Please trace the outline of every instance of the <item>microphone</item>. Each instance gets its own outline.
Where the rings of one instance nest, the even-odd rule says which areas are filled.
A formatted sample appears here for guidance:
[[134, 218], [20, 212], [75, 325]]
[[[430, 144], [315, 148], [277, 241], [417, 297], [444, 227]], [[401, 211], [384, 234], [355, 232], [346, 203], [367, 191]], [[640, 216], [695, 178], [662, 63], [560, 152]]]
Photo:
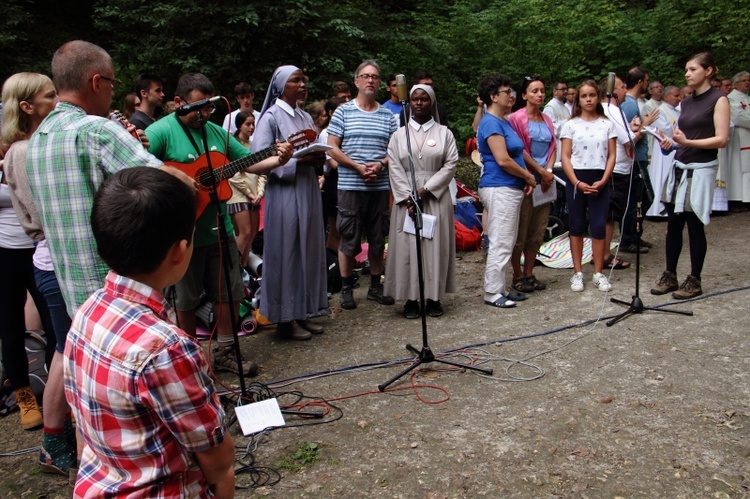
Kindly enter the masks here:
[[614, 94], [614, 89], [616, 81], [616, 74], [613, 72], [609, 72], [607, 80], [606, 90], [606, 94], [609, 98], [610, 97]]
[[180, 106], [176, 108], [174, 112], [179, 116], [185, 116], [191, 112], [196, 111], [204, 107], [209, 103], [213, 103], [221, 99], [221, 96], [214, 96], [214, 97], [203, 99], [189, 104], [185, 104]]
[[401, 74], [396, 74], [396, 79], [398, 98], [402, 103], [406, 103], [408, 99], [407, 92], [405, 75]]

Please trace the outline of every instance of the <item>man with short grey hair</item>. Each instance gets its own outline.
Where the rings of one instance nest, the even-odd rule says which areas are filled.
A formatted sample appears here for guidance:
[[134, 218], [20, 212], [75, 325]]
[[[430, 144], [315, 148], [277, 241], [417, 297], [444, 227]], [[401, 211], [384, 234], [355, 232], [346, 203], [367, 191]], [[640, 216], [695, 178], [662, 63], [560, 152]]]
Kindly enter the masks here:
[[27, 171], [33, 198], [37, 206], [55, 270], [70, 317], [93, 292], [102, 287], [108, 269], [97, 253], [89, 219], [95, 193], [105, 178], [121, 169], [138, 166], [162, 167], [187, 179], [185, 175], [170, 167], [166, 167], [152, 155], [118, 123], [108, 119], [112, 98], [117, 84], [111, 58], [104, 49], [86, 41], [76, 40], [62, 45], [54, 55], [52, 62], [53, 79], [59, 95], [59, 104], [43, 121], [29, 143], [27, 155]]
[[330, 157], [339, 163], [337, 227], [341, 236], [339, 248], [339, 265], [342, 278], [341, 308], [352, 309], [357, 307], [353, 297], [354, 274], [354, 258], [361, 250], [360, 243], [363, 232], [367, 234], [371, 282], [366, 298], [387, 305], [392, 305], [394, 301], [392, 297], [384, 295], [381, 278], [384, 268], [385, 239], [388, 233], [390, 220], [389, 208], [388, 145], [391, 135], [399, 128], [394, 114], [375, 100], [381, 83], [380, 69], [375, 61], [367, 60], [361, 63], [354, 74], [354, 82], [359, 94], [351, 101], [343, 104], [336, 109], [328, 127], [328, 144], [334, 148], [329, 151]]
[[[729, 153], [727, 189], [728, 199], [737, 203], [750, 203], [750, 97], [747, 92], [750, 88], [750, 72], [743, 71], [736, 74], [732, 79], [734, 90], [727, 95], [730, 104], [731, 120], [733, 126], [728, 147]], [[745, 210], [743, 207], [735, 205], [732, 210], [737, 211]]]
[[650, 97], [645, 103], [642, 110], [641, 109], [641, 114], [648, 114], [654, 109], [658, 108], [662, 102], [663, 90], [663, 86], [661, 82], [657, 81], [651, 81], [648, 86], [648, 92]]
[[[39, 214], [61, 295], [71, 318], [89, 296], [104, 285], [108, 268], [98, 254], [91, 227], [90, 216], [96, 191], [107, 177], [122, 169], [141, 166], [159, 167], [177, 175], [192, 186], [193, 181], [177, 170], [166, 166], [145, 150], [141, 142], [133, 137], [120, 124], [108, 119], [111, 102], [117, 82], [111, 58], [104, 49], [86, 41], [76, 40], [64, 44], [55, 53], [52, 60], [52, 76], [60, 98], [57, 106], [42, 122], [29, 141], [26, 156], [26, 167], [30, 190]], [[63, 388], [63, 354], [56, 349], [50, 368], [45, 398], [45, 435], [40, 454], [40, 463], [44, 469], [66, 470], [72, 464], [66, 443], [54, 443], [63, 432], [63, 420], [58, 417], [68, 411]]]

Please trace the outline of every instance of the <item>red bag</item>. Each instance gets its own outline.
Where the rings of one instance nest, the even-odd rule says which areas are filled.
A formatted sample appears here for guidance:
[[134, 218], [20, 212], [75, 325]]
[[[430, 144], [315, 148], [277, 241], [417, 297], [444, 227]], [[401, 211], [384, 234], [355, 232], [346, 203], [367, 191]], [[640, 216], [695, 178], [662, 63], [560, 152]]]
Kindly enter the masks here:
[[465, 153], [467, 157], [471, 157], [472, 152], [478, 148], [477, 143], [477, 138], [473, 137], [467, 140], [465, 144]]
[[476, 227], [472, 228], [468, 228], [456, 219], [454, 219], [456, 246], [456, 251], [465, 251], [478, 250], [481, 244], [482, 238], [481, 232]]

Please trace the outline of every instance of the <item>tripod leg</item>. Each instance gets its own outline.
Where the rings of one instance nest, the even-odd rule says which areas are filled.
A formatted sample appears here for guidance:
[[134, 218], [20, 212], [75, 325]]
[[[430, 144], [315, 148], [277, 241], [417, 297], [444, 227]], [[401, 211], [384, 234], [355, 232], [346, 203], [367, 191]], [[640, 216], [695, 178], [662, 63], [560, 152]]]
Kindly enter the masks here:
[[486, 369], [468, 365], [466, 365], [454, 362], [436, 358], [435, 361], [436, 362], [453, 366], [460, 368], [467, 369], [483, 373], [487, 375], [493, 375], [493, 369]]
[[379, 391], [383, 392], [388, 386], [397, 380], [413, 370], [424, 362], [421, 359], [417, 358], [410, 366], [397, 375], [392, 378], [388, 381], [378, 386]]

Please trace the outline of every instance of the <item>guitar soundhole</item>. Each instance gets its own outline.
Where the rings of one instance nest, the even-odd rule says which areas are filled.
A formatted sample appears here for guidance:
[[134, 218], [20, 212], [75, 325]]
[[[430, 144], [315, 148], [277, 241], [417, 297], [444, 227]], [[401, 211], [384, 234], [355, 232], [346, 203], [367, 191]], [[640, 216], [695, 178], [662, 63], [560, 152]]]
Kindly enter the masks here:
[[205, 167], [198, 170], [195, 177], [197, 180], [198, 187], [200, 190], [209, 191], [212, 187], [211, 176], [208, 168]]

